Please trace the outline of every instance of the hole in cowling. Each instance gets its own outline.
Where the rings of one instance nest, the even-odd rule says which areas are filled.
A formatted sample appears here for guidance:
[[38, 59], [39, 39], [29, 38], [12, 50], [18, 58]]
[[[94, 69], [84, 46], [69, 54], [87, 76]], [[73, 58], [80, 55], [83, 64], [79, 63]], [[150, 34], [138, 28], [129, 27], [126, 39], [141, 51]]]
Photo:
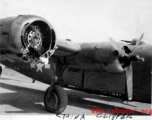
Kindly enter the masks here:
[[21, 34], [23, 35], [22, 38], [22, 42], [24, 49], [28, 51], [28, 54], [24, 54], [24, 57], [26, 57], [30, 59], [39, 59], [40, 55], [41, 56], [48, 51], [54, 49], [55, 45], [56, 39], [55, 33], [51, 26], [49, 26], [46, 22], [40, 21], [36, 21], [28, 25], [24, 31], [25, 32]]

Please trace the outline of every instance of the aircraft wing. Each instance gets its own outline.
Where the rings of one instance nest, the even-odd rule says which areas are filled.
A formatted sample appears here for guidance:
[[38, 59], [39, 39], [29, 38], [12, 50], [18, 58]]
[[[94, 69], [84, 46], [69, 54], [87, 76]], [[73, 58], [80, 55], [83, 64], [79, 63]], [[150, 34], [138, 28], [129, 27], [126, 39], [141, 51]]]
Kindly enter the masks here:
[[72, 55], [81, 51], [81, 48], [79, 43], [72, 42], [68, 40], [57, 39], [56, 42], [57, 49], [55, 51], [53, 55], [57, 57], [60, 57]]

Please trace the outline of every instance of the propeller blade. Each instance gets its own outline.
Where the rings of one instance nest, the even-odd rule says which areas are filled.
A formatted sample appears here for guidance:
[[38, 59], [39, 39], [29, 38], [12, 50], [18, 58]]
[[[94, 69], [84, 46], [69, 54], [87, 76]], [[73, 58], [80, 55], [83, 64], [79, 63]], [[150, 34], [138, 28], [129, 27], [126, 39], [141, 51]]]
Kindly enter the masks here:
[[136, 44], [132, 51], [133, 52], [137, 46], [141, 43], [141, 42], [143, 38], [144, 34], [143, 32], [139, 39], [136, 43]]
[[144, 34], [143, 32], [139, 39], [137, 43], [136, 44], [136, 45], [140, 45], [139, 44], [143, 38]]
[[133, 92], [133, 75], [132, 64], [130, 64], [126, 69], [126, 76], [127, 90], [128, 100], [132, 100]]
[[127, 43], [131, 43], [131, 41], [125, 40], [120, 40]]
[[130, 56], [124, 52], [115, 41], [111, 38], [110, 37], [110, 42], [113, 47], [121, 54], [125, 56]]

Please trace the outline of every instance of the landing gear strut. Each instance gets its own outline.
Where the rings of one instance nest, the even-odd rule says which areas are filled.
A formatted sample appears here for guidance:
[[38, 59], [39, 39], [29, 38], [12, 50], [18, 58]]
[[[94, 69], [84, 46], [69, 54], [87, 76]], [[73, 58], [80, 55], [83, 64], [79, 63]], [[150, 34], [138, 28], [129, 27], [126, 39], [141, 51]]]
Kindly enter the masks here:
[[50, 85], [50, 87], [48, 87], [45, 93], [44, 98], [44, 104], [45, 106], [47, 111], [52, 113], [59, 114], [63, 112], [67, 106], [68, 102], [68, 98], [66, 93], [64, 89], [59, 85], [55, 84], [58, 83], [58, 78], [57, 73], [54, 69], [51, 60], [50, 62], [52, 69], [52, 70], [54, 74], [55, 78], [51, 78], [53, 79]]

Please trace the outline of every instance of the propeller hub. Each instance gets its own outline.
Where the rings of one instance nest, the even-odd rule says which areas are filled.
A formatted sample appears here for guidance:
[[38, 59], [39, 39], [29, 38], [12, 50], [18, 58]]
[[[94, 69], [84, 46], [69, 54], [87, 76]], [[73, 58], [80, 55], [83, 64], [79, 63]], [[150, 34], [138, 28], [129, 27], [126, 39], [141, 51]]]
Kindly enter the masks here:
[[131, 54], [129, 57], [130, 61], [138, 61], [140, 57], [138, 56], [140, 55], [135, 55]]
[[132, 55], [134, 54], [130, 55], [130, 61], [137, 61], [144, 62], [144, 58], [142, 58], [138, 55]]

